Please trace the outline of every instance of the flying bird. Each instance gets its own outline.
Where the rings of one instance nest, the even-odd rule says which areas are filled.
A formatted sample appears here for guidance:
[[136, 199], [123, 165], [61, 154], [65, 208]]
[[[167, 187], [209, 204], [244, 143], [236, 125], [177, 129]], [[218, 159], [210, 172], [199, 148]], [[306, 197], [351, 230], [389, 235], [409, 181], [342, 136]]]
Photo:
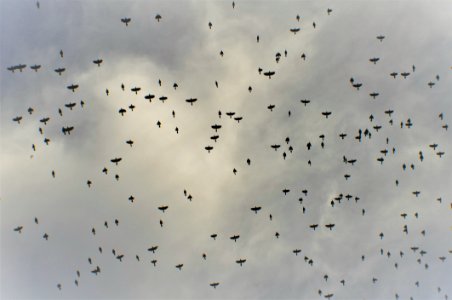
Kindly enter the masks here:
[[236, 263], [240, 265], [241, 267], [246, 261], [246, 259], [238, 259], [240, 260], [236, 260]]
[[101, 59], [97, 59], [93, 61], [93, 63], [98, 65], [99, 68], [100, 66], [100, 64], [104, 61]]
[[72, 84], [68, 86], [67, 85], [67, 89], [72, 90], [72, 92], [75, 92], [75, 88], [76, 89], [80, 86], [76, 84]]
[[127, 26], [128, 26], [128, 24], [131, 20], [131, 18], [130, 18], [124, 17], [126, 18], [122, 18], [121, 21], [122, 22]]
[[64, 68], [58, 68], [54, 70], [59, 75], [61, 76], [62, 74], [66, 69]]
[[30, 68], [36, 72], [41, 68], [41, 65], [35, 65], [37, 64], [30, 66]]
[[261, 210], [261, 209], [260, 205], [259, 207], [257, 206], [253, 207], [250, 209], [255, 212], [255, 214], [259, 213], [257, 212]]

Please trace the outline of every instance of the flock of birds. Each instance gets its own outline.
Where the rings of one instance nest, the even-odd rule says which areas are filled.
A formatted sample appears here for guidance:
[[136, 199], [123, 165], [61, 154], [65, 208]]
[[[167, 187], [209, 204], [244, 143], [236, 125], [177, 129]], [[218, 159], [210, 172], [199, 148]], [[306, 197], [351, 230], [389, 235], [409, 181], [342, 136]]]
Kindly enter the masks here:
[[[369, 115], [368, 127], [356, 128], [356, 132], [338, 132], [336, 137], [328, 137], [320, 133], [318, 141], [306, 141], [306, 149], [295, 149], [291, 138], [287, 137], [281, 142], [268, 145], [268, 148], [280, 154], [283, 160], [303, 150], [308, 154], [338, 143], [364, 143], [382, 131], [399, 127], [393, 123], [399, 122], [401, 130], [409, 130], [415, 125], [413, 117], [401, 120], [395, 120], [396, 111], [390, 108], [383, 112], [387, 117], [386, 124], [376, 122], [375, 113]], [[209, 142], [202, 146], [206, 150], [205, 155], [212, 153], [220, 143], [224, 119], [223, 114], [240, 124], [248, 116], [232, 111], [223, 111], [219, 110], [217, 114], [218, 121], [210, 126], [211, 134]], [[377, 166], [392, 162], [398, 151], [397, 141], [390, 140], [388, 136], [386, 143], [375, 158]], [[447, 153], [440, 143], [434, 142], [419, 150], [419, 159], [417, 163], [422, 163], [425, 157], [441, 159]], [[149, 104], [158, 99], [163, 103], [168, 100], [168, 96], [149, 93], [141, 94], [145, 88], [137, 86], [126, 87], [124, 83], [117, 83], [124, 93], [128, 91], [136, 96], [140, 94]], [[414, 245], [407, 251], [413, 251], [413, 261], [421, 265], [427, 270], [434, 258], [428, 256], [428, 250]], [[343, 192], [338, 194], [328, 201], [330, 206], [334, 209], [352, 200], [356, 204], [360, 203], [361, 196]], [[46, 126], [57, 117], [49, 114], [38, 118], [37, 130], [43, 138], [43, 143], [48, 147], [51, 143], [50, 138], [46, 136]], [[25, 109], [28, 114], [16, 114], [11, 120], [19, 125], [23, 122], [34, 122], [35, 108], [30, 107]], [[69, 102], [63, 105], [69, 111], [65, 113], [63, 107], [58, 107], [58, 115], [63, 119], [65, 114], [77, 108], [84, 109], [85, 104], [89, 110], [89, 104], [82, 100], [78, 102]], [[111, 254], [119, 263], [132, 256], [137, 262], [147, 261], [142, 256], [111, 249]], [[335, 223], [329, 222], [323, 223], [318, 222], [306, 225], [313, 233], [323, 229], [328, 231], [339, 230]], [[394, 71], [387, 75], [395, 79], [399, 77], [406, 79], [415, 76], [416, 66], [412, 65], [410, 69]], [[393, 264], [396, 269], [407, 254], [405, 249], [391, 252], [390, 250], [381, 248], [378, 254], [388, 256], [399, 256], [399, 260]], [[298, 248], [286, 250], [295, 257], [302, 256], [306, 264], [315, 267], [315, 259]], [[158, 267], [158, 251], [162, 251], [160, 245], [153, 245], [143, 251], [153, 255], [149, 261], [153, 267]], [[122, 157], [110, 157], [111, 166], [103, 166], [99, 171], [106, 175], [111, 174], [113, 167], [126, 162]], [[96, 276], [102, 276], [103, 267], [95, 263], [95, 259], [88, 257], [89, 272]], [[298, 200], [304, 214], [308, 213], [308, 189], [304, 188]], [[77, 133], [77, 126], [70, 123], [61, 127], [61, 134], [69, 138]], [[279, 74], [274, 69], [265, 70], [256, 65], [257, 73], [271, 79]], [[444, 113], [438, 112], [438, 130], [448, 131], [448, 125]], [[351, 77], [348, 81], [352, 88], [361, 91], [364, 84], [359, 78]], [[62, 49], [59, 53], [62, 66], [55, 68], [54, 72], [61, 76], [67, 72], [64, 63], [64, 54]], [[319, 288], [315, 290], [319, 296], [329, 299], [341, 291], [326, 291]], [[157, 225], [163, 228], [165, 212], [171, 208], [168, 204], [155, 207], [163, 214]], [[122, 117], [133, 112], [136, 106], [131, 104], [127, 107], [120, 107], [117, 112]], [[26, 70], [27, 64], [17, 64], [6, 68], [16, 74]], [[343, 156], [342, 161], [345, 165], [352, 167], [359, 162], [357, 158]], [[335, 112], [331, 110], [324, 110], [319, 113], [319, 118], [329, 119], [335, 117]], [[254, 205], [249, 208], [254, 215], [261, 214], [267, 209], [261, 205]], [[75, 269], [73, 283], [77, 288], [80, 284], [81, 273], [80, 269]], [[307, 111], [314, 100], [300, 98], [299, 103]], [[440, 75], [435, 75], [426, 85], [431, 88], [440, 83]], [[415, 170], [415, 162], [401, 164], [402, 171]], [[249, 257], [237, 257], [235, 263], [241, 267], [245, 267]], [[17, 225], [12, 228], [20, 235], [27, 231], [27, 225]], [[283, 53], [277, 52], [275, 56], [275, 63], [280, 63], [282, 58], [288, 56], [287, 49]], [[128, 28], [134, 24], [132, 18], [124, 17], [119, 20]], [[81, 86], [76, 82], [65, 87], [75, 94]], [[100, 68], [106, 63], [101, 57], [91, 61], [96, 66]], [[281, 187], [282, 197], [294, 192], [294, 188]], [[185, 98], [186, 103], [194, 107], [197, 103], [198, 97]], [[240, 242], [241, 235], [237, 233], [227, 237], [235, 243]], [[373, 102], [380, 96], [380, 91], [374, 91], [368, 94]], [[88, 189], [97, 184], [91, 178], [87, 178], [85, 184]], [[263, 106], [271, 113], [277, 109], [276, 103]], [[184, 262], [176, 262], [173, 267], [180, 271], [184, 271]], [[36, 72], [43, 72], [40, 64], [34, 64], [29, 68]], [[206, 283], [216, 290], [221, 284], [218, 280]], [[191, 202], [194, 198], [187, 190], [183, 190], [183, 196]], [[299, 27], [288, 28], [288, 32], [295, 35], [302, 29]], [[64, 290], [65, 282], [56, 282], [54, 286], [60, 290]], [[369, 62], [373, 64], [380, 63], [380, 57], [370, 57]], [[385, 43], [386, 35], [377, 35], [377, 42]], [[135, 140], [129, 139], [124, 141], [131, 149], [135, 144]], [[47, 241], [53, 237], [45, 231], [41, 237]], [[32, 152], [43, 151], [35, 144], [31, 144]], [[436, 258], [441, 262], [446, 262], [447, 253]], [[231, 168], [232, 174], [237, 175], [240, 167], [236, 166]], [[102, 224], [107, 230], [113, 225], [107, 220]], [[214, 241], [221, 237], [215, 232], [209, 236]], [[164, 21], [162, 15], [158, 14], [154, 16], [157, 22]], [[415, 198], [420, 196], [422, 190], [411, 191]], [[400, 215], [404, 220], [412, 217], [403, 211]], [[301, 53], [300, 60], [304, 62], [308, 59], [306, 53]], [[375, 238], [383, 240], [386, 235], [381, 231]], [[346, 278], [337, 279], [343, 287], [347, 284]], [[409, 231], [408, 223], [401, 229], [408, 236]], [[130, 195], [127, 200], [133, 205], [136, 196]], [[161, 129], [164, 124], [160, 119], [154, 125]], [[346, 181], [350, 180], [352, 174], [348, 172], [343, 175]], [[99, 229], [93, 226], [90, 234], [95, 236]], [[97, 250], [100, 255], [107, 251], [100, 245]], [[121, 226], [119, 219], [113, 219], [114, 227]], [[326, 16], [333, 15], [333, 9], [326, 8]], [[55, 170], [49, 170], [50, 176], [54, 179], [57, 175]], [[104, 96], [109, 97], [111, 87], [106, 87]], [[245, 162], [249, 168], [252, 164], [252, 160], [249, 156]], [[219, 50], [219, 60], [225, 55], [226, 50]], [[280, 231], [273, 232], [275, 239], [281, 238]], [[218, 81], [212, 81], [212, 87], [220, 88]], [[175, 81], [171, 86], [175, 91], [180, 87]], [[377, 285], [379, 278], [373, 277], [370, 282]], [[313, 167], [313, 162], [310, 158], [306, 162], [309, 167]], [[323, 279], [326, 283], [331, 277], [325, 273]], [[268, 221], [274, 220], [272, 213], [268, 212]], [[201, 258], [207, 261], [207, 253], [201, 253]], [[360, 212], [362, 216], [366, 216], [366, 209], [362, 208]], [[213, 25], [210, 21], [206, 26], [212, 31]], [[288, 118], [293, 118], [291, 110], [286, 113]], [[117, 182], [121, 179], [117, 172], [114, 177]], [[313, 21], [311, 29], [316, 30], [317, 24]], [[175, 126], [174, 130], [178, 135], [181, 129]], [[436, 201], [441, 204], [444, 200], [439, 196]], [[253, 93], [253, 86], [248, 86], [249, 93]], [[300, 24], [300, 16], [296, 14], [295, 19]], [[363, 263], [366, 259], [366, 255], [359, 257]], [[172, 110], [172, 117], [176, 119], [176, 111]], [[413, 216], [417, 220], [420, 214], [416, 212]], [[420, 232], [424, 237], [427, 233], [425, 229]], [[232, 9], [236, 10], [236, 4], [232, 1]], [[260, 38], [258, 34], [255, 41], [260, 44]], [[39, 226], [39, 221], [36, 216], [34, 223]], [[438, 286], [438, 295], [442, 293], [442, 288]], [[395, 299], [400, 299], [397, 291], [394, 295]], [[393, 183], [398, 187], [400, 178]], [[442, 294], [445, 300], [449, 299], [447, 294]], [[420, 282], [416, 280], [415, 285], [419, 288]], [[157, 83], [162, 86], [160, 78]], [[39, 1], [36, 5], [40, 9]], [[429, 148], [428, 153], [424, 148]], [[452, 250], [447, 250], [450, 255]]]

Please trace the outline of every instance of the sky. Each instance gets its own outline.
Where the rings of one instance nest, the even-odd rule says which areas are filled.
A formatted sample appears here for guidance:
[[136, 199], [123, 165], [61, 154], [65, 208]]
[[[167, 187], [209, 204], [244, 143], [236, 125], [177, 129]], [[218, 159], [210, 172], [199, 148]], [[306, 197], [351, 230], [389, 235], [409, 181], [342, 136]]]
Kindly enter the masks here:
[[[451, 1], [235, 1], [235, 8], [230, 1], [38, 1], [0, 1], [0, 95], [0, 119], [1, 299], [323, 299], [331, 293], [333, 299], [433, 299], [452, 297], [452, 210], [451, 133], [452, 49]], [[22, 72], [6, 68], [26, 63]], [[75, 127], [69, 136], [62, 133], [62, 127]], [[215, 123], [222, 126], [216, 133], [211, 127]], [[363, 84], [358, 91], [350, 81]], [[42, 67], [36, 72], [29, 67], [36, 64]], [[77, 83], [74, 93], [66, 87]], [[263, 74], [268, 71], [276, 72], [271, 78]], [[196, 97], [192, 106], [184, 100]], [[110, 160], [122, 157], [117, 166]], [[59, 77], [56, 68], [66, 68]], [[127, 26], [120, 19], [131, 18]], [[143, 97], [155, 94], [151, 102]], [[158, 245], [154, 254], [147, 249]], [[72, 110], [64, 105], [75, 102]], [[91, 273], [98, 265], [100, 274]], [[92, 61], [102, 59], [99, 67]], [[49, 117], [46, 126], [40, 120]], [[256, 214], [250, 208], [261, 207]], [[369, 59], [380, 58], [374, 65]], [[404, 80], [400, 73], [410, 73]], [[300, 100], [311, 100], [306, 106]], [[140, 87], [136, 94], [130, 89]]]

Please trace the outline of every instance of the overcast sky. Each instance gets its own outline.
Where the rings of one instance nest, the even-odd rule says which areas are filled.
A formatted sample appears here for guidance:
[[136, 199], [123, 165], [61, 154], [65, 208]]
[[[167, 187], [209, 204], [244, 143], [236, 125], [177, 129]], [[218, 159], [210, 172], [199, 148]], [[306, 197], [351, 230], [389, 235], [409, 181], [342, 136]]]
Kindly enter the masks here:
[[[1, 299], [57, 299], [131, 299], [217, 298], [222, 299], [322, 299], [330, 293], [334, 299], [396, 299], [444, 299], [447, 293], [452, 298], [452, 190], [451, 129], [444, 128], [451, 123], [452, 64], [451, 1], [239, 1], [201, 1], [38, 1], [0, 1], [1, 150], [0, 187], [1, 223]], [[6, 68], [25, 63], [26, 68], [12, 72]], [[62, 135], [62, 127], [74, 126], [70, 135]], [[80, 85], [74, 93], [66, 87], [72, 84]], [[210, 127], [216, 123], [222, 126], [217, 133]], [[150, 93], [156, 96], [151, 102], [143, 98]], [[54, 70], [58, 67], [67, 69], [59, 76]], [[132, 18], [127, 27], [121, 20], [125, 17]], [[198, 99], [192, 106], [184, 100], [190, 98]], [[274, 70], [271, 80], [262, 73]], [[90, 272], [99, 266], [101, 271], [97, 276]], [[42, 67], [36, 72], [29, 67], [36, 64]], [[358, 91], [349, 81], [362, 84]], [[152, 246], [159, 246], [155, 253], [146, 250]], [[122, 157], [117, 166], [109, 160]], [[100, 68], [92, 62], [102, 58]], [[72, 111], [64, 104], [76, 103]], [[134, 87], [142, 88], [137, 94], [130, 90]], [[49, 116], [47, 126], [39, 121]], [[246, 258], [242, 267], [235, 261]], [[306, 107], [299, 100], [310, 99]], [[261, 207], [256, 215], [250, 208]], [[361, 141], [355, 138], [362, 129]], [[327, 119], [321, 113], [332, 112]], [[22, 116], [20, 124], [12, 120]], [[209, 154], [205, 146], [214, 146]], [[325, 225], [336, 224], [330, 231]], [[374, 100], [369, 93], [379, 93]], [[124, 107], [124, 117], [117, 112]], [[231, 119], [226, 112], [236, 112]], [[159, 208], [169, 206], [164, 214]], [[122, 263], [115, 256], [123, 254]], [[229, 237], [240, 235], [236, 242]], [[13, 230], [22, 225], [21, 233]], [[270, 145], [281, 145], [276, 151]], [[370, 58], [379, 58], [375, 65]], [[219, 282], [215, 289], [209, 284]]]

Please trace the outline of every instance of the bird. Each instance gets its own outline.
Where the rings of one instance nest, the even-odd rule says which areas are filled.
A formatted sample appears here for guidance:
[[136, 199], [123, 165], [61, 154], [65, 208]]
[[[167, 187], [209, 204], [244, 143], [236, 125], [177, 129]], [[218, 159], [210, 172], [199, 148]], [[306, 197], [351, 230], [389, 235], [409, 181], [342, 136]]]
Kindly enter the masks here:
[[127, 27], [129, 22], [130, 24], [131, 19], [131, 18], [129, 18], [125, 17], [121, 19], [121, 23], [122, 21]]

